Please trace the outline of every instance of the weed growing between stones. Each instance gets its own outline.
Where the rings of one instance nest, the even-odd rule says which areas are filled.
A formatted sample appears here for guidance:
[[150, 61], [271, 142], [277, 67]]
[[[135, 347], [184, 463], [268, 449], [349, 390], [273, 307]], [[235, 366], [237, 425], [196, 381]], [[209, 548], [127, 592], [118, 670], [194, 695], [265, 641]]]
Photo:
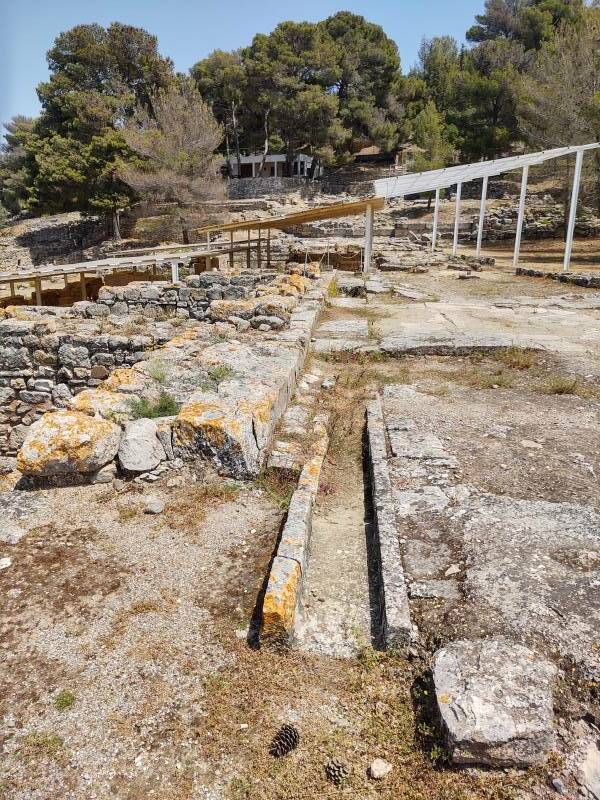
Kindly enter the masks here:
[[23, 746], [19, 752], [22, 756], [36, 757], [43, 757], [58, 761], [62, 759], [65, 755], [64, 742], [58, 735], [48, 732], [33, 732], [24, 737], [23, 742]]
[[285, 511], [287, 510], [293, 494], [297, 485], [296, 477], [291, 474], [275, 469], [265, 469], [258, 477], [255, 482], [256, 487], [262, 490], [270, 501], [274, 503], [280, 510]]
[[66, 710], [72, 707], [75, 702], [75, 695], [71, 691], [67, 690], [61, 690], [56, 697], [54, 702], [55, 707], [59, 710]]
[[146, 369], [147, 375], [160, 384], [166, 384], [168, 377], [168, 369], [166, 363], [161, 360], [154, 360], [149, 363]]
[[172, 395], [163, 391], [156, 401], [151, 401], [144, 398], [136, 398], [131, 400], [130, 405], [131, 414], [134, 419], [147, 418], [151, 419], [156, 418], [176, 415], [181, 407]]
[[208, 369], [207, 373], [210, 379], [218, 386], [218, 384], [234, 376], [234, 370], [227, 365], [223, 364]]

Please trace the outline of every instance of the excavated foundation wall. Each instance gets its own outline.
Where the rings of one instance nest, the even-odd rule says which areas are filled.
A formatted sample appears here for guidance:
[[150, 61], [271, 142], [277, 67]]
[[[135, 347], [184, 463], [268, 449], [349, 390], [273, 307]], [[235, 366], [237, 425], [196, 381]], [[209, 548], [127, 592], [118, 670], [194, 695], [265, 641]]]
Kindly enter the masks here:
[[68, 332], [60, 329], [56, 320], [37, 321], [8, 319], [0, 321], [0, 454], [13, 456], [22, 444], [29, 426], [46, 412], [65, 407], [72, 396], [87, 388], [98, 386], [114, 368], [132, 365], [145, 358], [148, 350], [161, 342], [159, 337], [147, 335], [127, 336], [100, 334], [93, 331]]

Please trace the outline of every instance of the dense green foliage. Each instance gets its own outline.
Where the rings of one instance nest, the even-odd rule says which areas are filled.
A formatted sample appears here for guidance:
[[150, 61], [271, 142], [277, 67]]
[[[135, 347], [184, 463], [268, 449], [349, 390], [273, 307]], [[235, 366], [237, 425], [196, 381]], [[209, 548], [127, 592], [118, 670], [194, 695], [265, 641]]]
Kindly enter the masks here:
[[[517, 144], [544, 146], [598, 140], [600, 124], [599, 48], [600, 28], [598, 3], [584, 4], [583, 0], [487, 0], [466, 36], [470, 46], [462, 47], [448, 35], [423, 41], [417, 65], [403, 75], [397, 48], [381, 27], [345, 10], [317, 23], [283, 21], [270, 34], [257, 33], [247, 47], [231, 52], [216, 50], [191, 68], [191, 77], [201, 96], [190, 99], [190, 79], [175, 75], [171, 61], [158, 53], [156, 38], [141, 29], [113, 22], [107, 29], [99, 25], [80, 25], [58, 36], [48, 55], [50, 78], [37, 88], [43, 111], [36, 120], [16, 116], [7, 126], [0, 152], [0, 217], [26, 210], [41, 213], [76, 209], [86, 213], [113, 214], [143, 193], [190, 202], [206, 197], [210, 184], [191, 186], [200, 172], [209, 176], [214, 147], [237, 159], [244, 151], [285, 152], [289, 164], [300, 150], [316, 156], [314, 164], [345, 164], [359, 148], [375, 142], [385, 153], [410, 140], [422, 148], [415, 168], [436, 168], [459, 158], [467, 160], [500, 156]], [[167, 124], [174, 113], [177, 125]]]

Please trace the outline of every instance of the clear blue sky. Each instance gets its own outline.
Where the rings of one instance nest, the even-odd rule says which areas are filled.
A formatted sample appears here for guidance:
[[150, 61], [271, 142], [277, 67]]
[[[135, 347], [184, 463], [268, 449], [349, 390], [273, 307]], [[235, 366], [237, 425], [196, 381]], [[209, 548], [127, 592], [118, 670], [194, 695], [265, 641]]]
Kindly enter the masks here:
[[305, 0], [301, 3], [283, 0], [173, 0], [13, 0], [0, 0], [0, 123], [19, 113], [33, 116], [39, 109], [35, 86], [48, 75], [45, 55], [57, 34], [77, 24], [97, 22], [103, 25], [118, 21], [142, 27], [158, 36], [160, 53], [172, 57], [178, 70], [183, 71], [215, 49], [233, 49], [248, 44], [256, 32], [269, 33], [277, 23], [286, 19], [316, 21], [341, 10], [351, 10], [380, 25], [398, 45], [404, 71], [414, 64], [421, 38], [449, 34], [462, 41], [466, 30], [483, 7], [483, 0], [368, 0], [348, 2], [325, 0]]

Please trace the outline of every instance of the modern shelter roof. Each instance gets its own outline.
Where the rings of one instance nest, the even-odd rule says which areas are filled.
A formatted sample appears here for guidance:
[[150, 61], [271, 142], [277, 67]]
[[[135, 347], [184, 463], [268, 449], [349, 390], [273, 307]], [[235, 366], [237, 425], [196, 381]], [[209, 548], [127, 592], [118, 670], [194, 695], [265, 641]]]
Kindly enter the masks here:
[[586, 145], [568, 146], [527, 154], [455, 166], [424, 172], [406, 174], [374, 181], [376, 196], [386, 198], [410, 195], [434, 190], [487, 177], [496, 176], [510, 171], [537, 164], [581, 151], [593, 150], [600, 147], [600, 143], [592, 143]]
[[380, 196], [352, 202], [338, 203], [317, 207], [283, 216], [276, 216], [239, 222], [219, 224], [196, 229], [196, 233], [208, 233], [214, 231], [235, 231], [269, 229], [282, 229], [307, 222], [350, 216], [364, 213], [369, 205], [374, 211], [382, 209], [385, 204], [385, 196]]

